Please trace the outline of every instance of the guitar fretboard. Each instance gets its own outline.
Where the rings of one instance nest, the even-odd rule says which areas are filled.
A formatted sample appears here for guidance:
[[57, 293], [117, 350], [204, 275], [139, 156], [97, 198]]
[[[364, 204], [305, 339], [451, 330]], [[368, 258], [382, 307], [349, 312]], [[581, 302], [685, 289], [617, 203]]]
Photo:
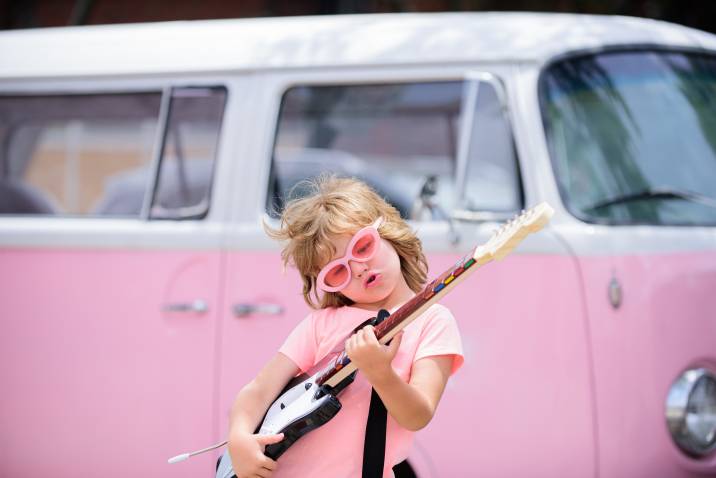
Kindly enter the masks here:
[[442, 290], [450, 284], [466, 270], [475, 264], [474, 254], [473, 250], [440, 276], [427, 285], [423, 290], [400, 308], [375, 328], [375, 332], [376, 336], [379, 340], [405, 322], [423, 305], [431, 299], [434, 295]]

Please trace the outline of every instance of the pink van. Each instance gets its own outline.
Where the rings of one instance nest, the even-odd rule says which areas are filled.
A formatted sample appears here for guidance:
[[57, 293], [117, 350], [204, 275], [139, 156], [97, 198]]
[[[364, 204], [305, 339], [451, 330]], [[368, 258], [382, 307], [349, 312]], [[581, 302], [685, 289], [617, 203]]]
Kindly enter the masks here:
[[265, 237], [260, 221], [274, 221], [294, 183], [324, 171], [363, 178], [388, 199], [419, 232], [435, 275], [488, 237], [501, 221], [543, 200], [557, 211], [547, 229], [528, 238], [512, 255], [477, 272], [443, 301], [459, 320], [467, 363], [450, 381], [436, 418], [418, 436], [403, 477], [694, 477], [716, 472], [716, 36], [674, 25], [625, 17], [491, 13], [473, 14], [370, 15], [190, 22], [0, 32], [0, 387], [0, 475], [11, 477], [211, 477], [220, 450], [168, 466], [168, 457], [224, 440], [232, 399], [307, 313], [295, 271], [282, 272], [278, 245]]

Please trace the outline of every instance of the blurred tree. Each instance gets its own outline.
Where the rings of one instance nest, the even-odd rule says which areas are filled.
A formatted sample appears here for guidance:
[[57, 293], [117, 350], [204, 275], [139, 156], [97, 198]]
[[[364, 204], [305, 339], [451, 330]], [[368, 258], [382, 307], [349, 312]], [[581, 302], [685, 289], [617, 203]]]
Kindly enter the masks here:
[[81, 25], [85, 24], [89, 14], [92, 7], [96, 0], [76, 0], [76, 1], [72, 9], [68, 23], [70, 25]]
[[38, 25], [33, 16], [35, 9], [35, 0], [29, 0], [22, 2], [18, 1], [7, 0], [0, 2], [0, 28], [4, 29], [17, 28], [30, 28]]

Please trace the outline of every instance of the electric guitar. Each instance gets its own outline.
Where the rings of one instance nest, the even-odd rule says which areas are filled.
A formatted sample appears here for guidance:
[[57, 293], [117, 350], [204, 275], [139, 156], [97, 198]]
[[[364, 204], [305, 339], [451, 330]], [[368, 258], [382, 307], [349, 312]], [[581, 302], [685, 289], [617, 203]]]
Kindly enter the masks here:
[[[263, 434], [284, 434], [283, 441], [265, 446], [265, 455], [276, 460], [294, 443], [304, 435], [328, 422], [341, 410], [341, 404], [337, 397], [354, 379], [357, 370], [343, 350], [327, 356], [308, 372], [291, 380], [267, 411], [256, 433]], [[553, 209], [543, 202], [502, 225], [484, 245], [475, 247], [472, 251], [430, 283], [419, 293], [392, 314], [385, 310], [380, 310], [377, 315], [360, 325], [357, 330], [369, 324], [373, 325], [376, 337], [380, 343], [386, 344], [398, 333], [478, 268], [494, 260], [501, 260], [508, 254], [529, 234], [539, 231], [548, 221], [553, 214]], [[234, 474], [227, 449], [218, 462], [216, 478], [231, 478]], [[175, 463], [195, 455], [218, 448], [229, 442], [225, 441], [204, 449], [170, 458], [169, 463]]]

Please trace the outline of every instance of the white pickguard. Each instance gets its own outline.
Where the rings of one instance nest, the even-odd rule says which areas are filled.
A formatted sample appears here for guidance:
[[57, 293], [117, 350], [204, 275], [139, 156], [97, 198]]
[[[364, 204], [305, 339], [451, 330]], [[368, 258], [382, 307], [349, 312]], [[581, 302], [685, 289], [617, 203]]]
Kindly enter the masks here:
[[259, 430], [259, 434], [276, 434], [293, 422], [300, 418], [309, 414], [321, 406], [328, 396], [323, 396], [317, 399], [314, 397], [319, 387], [314, 382], [322, 375], [318, 373], [295, 386], [285, 392], [276, 399], [268, 410]]

